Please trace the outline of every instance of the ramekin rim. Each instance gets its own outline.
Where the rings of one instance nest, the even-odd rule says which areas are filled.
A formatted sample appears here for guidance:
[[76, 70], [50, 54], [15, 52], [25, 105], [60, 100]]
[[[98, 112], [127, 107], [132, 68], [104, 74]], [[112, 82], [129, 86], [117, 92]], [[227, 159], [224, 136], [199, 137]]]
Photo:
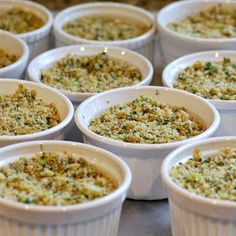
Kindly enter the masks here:
[[[52, 27], [53, 23], [53, 15], [49, 9], [42, 5], [36, 2], [23, 0], [2, 0], [2, 2], [5, 2], [10, 4], [15, 3], [17, 3], [32, 7], [33, 8], [35, 8], [41, 11], [47, 16], [47, 20], [43, 26], [35, 30], [24, 33], [19, 34], [15, 34], [19, 37], [23, 38], [32, 37], [36, 35], [38, 35], [48, 30]], [[1, 5], [1, 1], [0, 3]]]
[[[90, 3], [86, 3], [80, 4], [67, 8], [59, 13], [55, 18], [53, 26], [54, 31], [65, 38], [70, 39], [78, 43], [99, 44], [109, 44], [113, 46], [122, 46], [128, 44], [126, 43], [131, 44], [141, 40], [146, 39], [155, 33], [156, 29], [156, 24], [155, 19], [151, 13], [139, 7], [124, 3], [106, 2], [94, 2]], [[90, 7], [91, 6], [95, 6], [93, 7], [100, 6], [122, 7], [133, 10], [142, 14], [146, 16], [149, 20], [151, 24], [151, 28], [148, 31], [141, 35], [136, 37], [124, 40], [104, 41], [91, 40], [79, 37], [80, 36], [75, 36], [66, 32], [60, 27], [59, 27], [57, 22], [59, 21], [60, 17], [61, 17], [65, 14], [67, 14], [71, 11], [82, 9], [81, 10], [86, 7]]]
[[[35, 57], [29, 64], [27, 69], [27, 73], [29, 77], [30, 80], [47, 86], [53, 88], [67, 96], [85, 97], [92, 96], [97, 94], [99, 93], [91, 93], [73, 92], [66, 90], [58, 89], [53, 87], [49, 85], [44, 84], [41, 80], [41, 79], [37, 80], [33, 75], [32, 69], [39, 59], [40, 61], [41, 57], [44, 57], [48, 55], [46, 54], [51, 54], [53, 55], [54, 53], [61, 52], [61, 54], [69, 54], [64, 52], [64, 50], [68, 49], [72, 49], [82, 47], [92, 49], [90, 48], [94, 48], [101, 49], [107, 47], [113, 51], [111, 51], [113, 55], [114, 50], [118, 50], [126, 52], [133, 57], [137, 57], [141, 59], [146, 66], [148, 70], [146, 77], [141, 81], [138, 83], [131, 86], [130, 87], [142, 86], [145, 83], [151, 78], [153, 77], [154, 70], [152, 65], [150, 61], [142, 55], [136, 52], [129, 49], [115, 46], [95, 45], [68, 45], [70, 46], [66, 46], [49, 50]], [[54, 63], [58, 62], [58, 59], [54, 58], [56, 59], [52, 62]], [[42, 70], [44, 68], [42, 68], [38, 70]], [[130, 64], [132, 65], [132, 61]], [[138, 68], [141, 72], [140, 68]], [[86, 54], [89, 55], [91, 54]]]
[[[157, 86], [144, 86], [140, 87], [129, 87], [114, 89], [95, 95], [87, 99], [81, 103], [75, 111], [74, 119], [77, 126], [81, 131], [83, 133], [90, 138], [97, 140], [104, 143], [108, 145], [123, 148], [143, 150], [151, 150], [155, 149], [156, 150], [170, 148], [175, 148], [179, 146], [179, 145], [183, 145], [194, 141], [195, 140], [202, 139], [210, 135], [216, 131], [219, 126], [220, 122], [220, 117], [219, 113], [211, 103], [204, 99], [200, 97], [190, 93], [181, 90], [177, 90], [172, 88], [168, 88]], [[162, 90], [171, 91], [184, 94], [189, 96], [193, 95], [194, 99], [201, 100], [201, 102], [206, 103], [213, 114], [214, 118], [212, 123], [207, 130], [198, 135], [181, 141], [177, 141], [168, 143], [156, 144], [143, 144], [129, 143], [120, 141], [110, 138], [105, 137], [97, 134], [91, 131], [88, 127], [83, 125], [79, 118], [79, 114], [81, 109], [91, 102], [99, 97], [116, 92], [121, 92], [127, 90], [141, 90], [143, 89]]]
[[120, 158], [114, 154], [104, 149], [94, 146], [87, 144], [77, 142], [60, 140], [40, 140], [36, 141], [25, 142], [9, 145], [0, 149], [2, 152], [21, 147], [48, 144], [58, 144], [60, 147], [60, 144], [64, 144], [76, 146], [79, 148], [84, 146], [95, 151], [99, 151], [103, 153], [113, 159], [122, 169], [123, 173], [123, 177], [124, 177], [122, 182], [116, 190], [106, 196], [84, 203], [70, 205], [60, 206], [52, 206], [30, 205], [11, 200], [6, 199], [0, 197], [0, 205], [3, 205], [9, 208], [13, 208], [19, 210], [30, 212], [34, 212], [43, 213], [47, 212], [50, 213], [71, 212], [89, 209], [94, 207], [98, 207], [106, 204], [113, 201], [125, 192], [127, 191], [131, 183], [132, 177], [131, 171], [126, 163]]
[[192, 147], [193, 148], [202, 144], [207, 144], [212, 142], [216, 142], [235, 140], [236, 143], [236, 136], [223, 136], [221, 137], [213, 137], [201, 140], [196, 141], [179, 147], [167, 155], [162, 164], [161, 169], [161, 175], [162, 179], [167, 187], [168, 188], [170, 188], [176, 192], [177, 194], [182, 196], [188, 199], [199, 203], [208, 205], [216, 207], [232, 208], [232, 207], [236, 209], [236, 202], [228, 200], [211, 199], [191, 192], [177, 185], [171, 178], [167, 172], [167, 168], [169, 170], [168, 164], [171, 159], [176, 155], [187, 149]]
[[0, 68], [0, 73], [6, 73], [10, 71], [21, 64], [26, 61], [28, 61], [29, 55], [29, 48], [27, 44], [20, 38], [16, 35], [7, 31], [1, 30], [0, 28], [0, 34], [4, 34], [10, 37], [19, 43], [19, 45], [21, 45], [23, 52], [19, 59], [13, 63], [9, 65], [2, 68]]
[[[164, 14], [164, 11], [168, 10], [170, 8], [181, 5], [188, 5], [192, 3], [203, 3], [210, 2], [212, 1], [202, 0], [187, 0], [189, 1], [184, 1], [174, 2], [162, 8], [158, 13], [156, 18], [157, 20], [157, 28], [159, 28], [167, 33], [173, 37], [175, 37], [184, 41], [191, 41], [194, 43], [198, 43], [196, 42], [203, 43], [236, 43], [236, 37], [230, 38], [213, 38], [195, 37], [191, 36], [182, 34], [170, 29], [165, 25], [161, 22], [160, 17], [161, 14]], [[211, 2], [217, 3], [228, 4], [232, 4], [236, 6], [236, 2], [230, 1], [232, 0], [227, 1], [219, 0], [215, 0]]]
[[34, 86], [35, 87], [39, 87], [43, 88], [48, 91], [46, 92], [55, 93], [66, 103], [68, 110], [66, 117], [58, 124], [57, 125], [46, 130], [34, 133], [29, 134], [12, 136], [4, 135], [0, 136], [0, 142], [3, 141], [16, 141], [16, 142], [27, 139], [33, 139], [43, 137], [54, 133], [61, 130], [66, 127], [73, 118], [74, 112], [74, 108], [70, 100], [63, 94], [59, 92], [55, 89], [44, 85], [43, 84], [35, 83], [30, 81], [14, 79], [2, 78], [0, 80], [0, 85], [2, 82], [6, 82], [10, 83], [13, 82], [17, 84], [29, 84]]
[[[181, 65], [182, 61], [187, 59], [196, 57], [196, 61], [197, 61], [199, 56], [206, 55], [211, 56], [211, 54], [217, 54], [215, 53], [223, 54], [224, 56], [225, 52], [227, 54], [232, 54], [232, 58], [234, 55], [236, 58], [236, 51], [232, 50], [206, 50], [208, 51], [203, 51], [189, 54], [182, 56], [174, 60], [167, 65], [164, 69], [162, 73], [162, 82], [164, 86], [170, 88], [174, 88], [173, 85], [173, 83], [169, 83], [167, 78], [168, 76], [167, 74], [171, 68], [175, 64]], [[216, 106], [222, 104], [235, 104], [236, 102], [236, 100], [225, 100], [209, 99], [205, 99], [212, 103], [216, 104]], [[212, 57], [213, 59], [213, 56]], [[176, 73], [175, 74], [176, 76]]]

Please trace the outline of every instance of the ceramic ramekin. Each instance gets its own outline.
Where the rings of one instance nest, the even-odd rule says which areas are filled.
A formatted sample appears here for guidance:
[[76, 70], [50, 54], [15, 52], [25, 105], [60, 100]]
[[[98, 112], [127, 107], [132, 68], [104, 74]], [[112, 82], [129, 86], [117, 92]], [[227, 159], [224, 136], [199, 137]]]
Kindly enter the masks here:
[[43, 19], [46, 23], [40, 28], [30, 32], [19, 34], [17, 35], [28, 44], [30, 51], [30, 60], [39, 54], [49, 49], [50, 43], [50, 38], [49, 36], [53, 22], [53, 17], [51, 12], [45, 7], [44, 6], [37, 3], [31, 1], [17, 0], [1, 0], [0, 3], [0, 10], [7, 10], [12, 8], [13, 7], [17, 6], [33, 12]]
[[[29, 64], [28, 69], [28, 79], [35, 82], [41, 83], [41, 70], [47, 68], [51, 66], [64, 57], [69, 53], [78, 55], [82, 56], [93, 55], [106, 51], [110, 57], [126, 61], [128, 63], [133, 65], [138, 68], [141, 72], [143, 76], [143, 80], [139, 83], [133, 86], [142, 86], [150, 84], [153, 76], [153, 68], [151, 63], [146, 58], [139, 54], [130, 50], [121, 48], [107, 46], [105, 47], [101, 45], [77, 45], [75, 46], [71, 46], [63, 47], [51, 50], [42, 54], [37, 57]], [[64, 90], [59, 90], [71, 100], [75, 108], [77, 108], [79, 104], [87, 98], [95, 94], [96, 93], [80, 93], [72, 92]], [[75, 140], [75, 136], [81, 135], [76, 126], [73, 119], [71, 123], [67, 128], [65, 134], [65, 138], [71, 140]]]
[[11, 79], [0, 79], [0, 95], [4, 95], [13, 94], [17, 89], [19, 84], [22, 84], [26, 89], [31, 90], [35, 90], [37, 94], [36, 98], [41, 99], [47, 104], [53, 103], [58, 110], [61, 120], [59, 124], [47, 130], [35, 133], [23, 135], [9, 136], [0, 136], [0, 147], [16, 143], [25, 141], [38, 140], [42, 140], [47, 139], [45, 140], [56, 139], [62, 139], [63, 137], [64, 131], [66, 127], [72, 119], [74, 114], [74, 108], [72, 104], [68, 98], [54, 89], [48, 87], [41, 84], [33, 83], [33, 82]]
[[[117, 59], [122, 60], [136, 67], [142, 73], [143, 79], [140, 83], [136, 84], [135, 86], [149, 85], [151, 82], [153, 74], [153, 69], [152, 65], [146, 58], [139, 54], [126, 49], [108, 46], [106, 47], [99, 45], [73, 45], [75, 46], [70, 46], [54, 49], [44, 53], [35, 58], [28, 66], [28, 77], [31, 81], [43, 83], [41, 81], [41, 70], [45, 69], [55, 64], [64, 57], [69, 54], [83, 56], [95, 55], [100, 53], [105, 52], [111, 57]], [[73, 103], [76, 107], [83, 101], [96, 93], [80, 93], [72, 92], [64, 90], [60, 90], [63, 94], [67, 96]]]
[[[94, 96], [84, 101], [78, 108], [75, 113], [75, 122], [83, 134], [84, 142], [106, 149], [118, 155], [128, 164], [132, 171], [133, 179], [128, 197], [134, 199], [145, 199], [147, 200], [162, 199], [167, 197], [166, 193], [163, 187], [160, 175], [160, 167], [162, 162], [168, 153], [181, 145], [205, 138], [209, 137], [215, 132], [219, 125], [220, 119], [217, 110], [207, 101], [199, 97], [183, 91], [154, 86], [146, 87], [132, 88], [122, 88], [108, 91]], [[125, 104], [142, 95], [151, 97], [154, 99], [172, 106], [183, 107], [196, 118], [205, 125], [206, 131], [194, 137], [182, 141], [160, 144], [139, 144], [123, 142], [105, 137], [99, 135], [91, 131], [88, 127], [90, 120], [109, 108], [117, 104]]]
[[[155, 34], [156, 27], [154, 18], [152, 14], [140, 8], [127, 4], [116, 3], [108, 2], [107, 3], [101, 2], [96, 3], [78, 4], [78, 5], [68, 8], [59, 13], [56, 17], [54, 22], [54, 26], [55, 42], [57, 47], [75, 44], [87, 44], [124, 47], [125, 48], [133, 50], [143, 55], [152, 61], [153, 57], [154, 46], [153, 42]], [[85, 15], [109, 15], [107, 14], [117, 17], [121, 16], [136, 22], [141, 22], [147, 25], [151, 25], [150, 30], [140, 36], [131, 39], [116, 41], [100, 41], [90, 40], [74, 36], [67, 33], [63, 30], [63, 26], [68, 22], [78, 18]]]
[[217, 200], [204, 197], [190, 192], [182, 188], [172, 181], [171, 177], [169, 175], [169, 170], [178, 163], [191, 157], [192, 153], [195, 148], [200, 148], [203, 154], [209, 154], [225, 147], [228, 147], [235, 150], [236, 144], [236, 137], [223, 137], [219, 138], [213, 138], [206, 140], [198, 141], [188, 145], [179, 148], [168, 155], [163, 163], [161, 171], [163, 181], [167, 189], [169, 201], [172, 227], [172, 236], [207, 236], [211, 235], [218, 236], [234, 236], [236, 229], [236, 202], [231, 201]]
[[13, 34], [0, 30], [0, 47], [5, 51], [10, 54], [18, 56], [19, 58], [17, 61], [5, 67], [1, 68], [0, 69], [0, 77], [3, 78], [8, 78], [23, 79], [23, 74], [25, 70], [29, 55], [29, 51], [28, 47], [25, 42], [18, 37]]
[[163, 8], [159, 13], [157, 17], [157, 21], [160, 38], [160, 42], [163, 53], [164, 60], [166, 64], [169, 63], [175, 59], [184, 55], [196, 52], [210, 50], [225, 50], [236, 49], [236, 38], [223, 38], [219, 39], [209, 38], [200, 38], [188, 36], [178, 33], [172, 30], [167, 27], [168, 23], [173, 22], [179, 19], [182, 19], [192, 14], [194, 14], [200, 11], [205, 10], [212, 6], [220, 4], [230, 7], [236, 8], [236, 2], [229, 0], [230, 1], [218, 0], [211, 1], [205, 0], [190, 0], [186, 1], [180, 1], [169, 5]]
[[2, 235], [19, 235], [68, 236], [74, 235], [93, 236], [116, 236], [117, 234], [121, 209], [122, 204], [125, 199], [131, 180], [131, 173], [128, 167], [123, 161], [113, 154], [102, 149], [83, 144], [63, 141], [35, 141], [12, 145], [1, 149], [0, 158], [0, 167], [12, 162], [23, 156], [29, 157], [41, 151], [60, 153], [64, 151], [74, 154], [79, 157], [83, 157], [110, 176], [112, 180], [118, 184], [118, 188], [113, 192], [106, 196], [90, 202], [79, 204], [64, 206], [35, 206], [0, 198], [0, 226]]
[[[197, 60], [202, 61], [223, 61], [224, 57], [229, 58], [236, 64], [236, 51], [207, 51], [205, 52], [196, 53], [184, 56], [174, 61], [167, 66], [164, 70], [162, 76], [162, 81], [164, 86], [168, 87], [173, 88], [173, 84], [178, 77], [179, 72], [188, 66], [190, 66], [196, 62]], [[232, 136], [236, 135], [236, 128], [235, 124], [236, 116], [236, 100], [217, 100], [209, 99], [208, 101], [212, 103], [216, 107], [220, 114], [221, 120], [219, 129], [216, 131], [215, 136]]]

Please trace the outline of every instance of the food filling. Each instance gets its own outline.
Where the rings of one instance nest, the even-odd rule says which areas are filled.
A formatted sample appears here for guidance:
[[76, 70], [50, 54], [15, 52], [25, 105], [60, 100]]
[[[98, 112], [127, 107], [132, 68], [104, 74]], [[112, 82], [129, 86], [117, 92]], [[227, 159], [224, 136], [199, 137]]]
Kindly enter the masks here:
[[105, 53], [101, 53], [96, 55], [90, 56], [74, 56], [70, 54], [63, 58], [51, 67], [41, 72], [41, 81], [46, 84], [58, 89], [67, 90], [73, 92], [92, 93], [96, 93], [115, 88], [129, 86], [134, 85], [142, 81], [143, 78], [141, 73], [138, 69], [131, 65], [121, 60], [115, 59], [112, 58]]
[[0, 169], [0, 197], [28, 204], [39, 205], [71, 205], [90, 201], [107, 195], [116, 189], [116, 185], [106, 176], [91, 164], [87, 162], [84, 158], [76, 156], [67, 152], [62, 153], [44, 152], [40, 152], [30, 158], [26, 157], [22, 157], [18, 160], [5, 166]]
[[236, 20], [235, 16], [236, 12], [236, 7], [227, 7], [220, 4], [215, 6], [211, 7], [206, 10], [193, 14], [189, 16], [184, 19], [178, 20], [175, 22], [168, 23], [168, 27], [172, 30], [182, 34], [194, 37], [211, 38], [232, 38], [236, 37]]
[[154, 144], [161, 143], [165, 143], [183, 140], [197, 135], [201, 133], [206, 129], [197, 121], [182, 107], [172, 107], [166, 104], [155, 101], [150, 97], [141, 96], [125, 105], [116, 105], [111, 107], [100, 115], [91, 120], [89, 125], [89, 129], [97, 134], [121, 141], [133, 143]]
[[236, 170], [236, 151], [226, 147], [214, 153], [203, 155], [199, 149], [194, 150], [193, 157], [185, 162], [181, 162], [171, 169], [169, 173], [174, 182], [178, 185], [191, 192], [208, 198], [224, 200], [236, 201], [236, 184], [235, 180]]
[[91, 40], [102, 41], [113, 41], [130, 39], [136, 37], [140, 36], [148, 31], [150, 27], [149, 27], [142, 23], [137, 23], [132, 21], [117, 17], [109, 16], [103, 16], [97, 15], [99, 16], [83, 16], [75, 20], [69, 22], [64, 25], [63, 30], [68, 33], [72, 35]]
[[199, 61], [195, 62], [192, 66], [187, 67], [182, 71], [178, 74], [178, 78], [174, 84], [174, 87], [180, 89], [190, 92], [208, 99], [232, 100], [236, 100], [236, 64], [232, 63], [229, 58], [224, 58], [224, 61], [213, 62], [207, 61], [209, 62], [203, 62]]
[[7, 53], [6, 51], [1, 48], [0, 49], [0, 68], [2, 68], [12, 64], [15, 62], [19, 59], [19, 56], [12, 54]]
[[37, 94], [35, 90], [30, 91], [24, 88], [23, 85], [19, 85], [15, 93], [11, 95], [0, 95], [0, 136], [6, 135], [10, 136], [21, 135], [29, 134], [46, 130], [55, 126], [61, 122], [60, 116], [58, 111], [56, 107], [53, 103], [47, 104], [40, 99], [37, 98]]
[[33, 12], [17, 6], [13, 7], [7, 11], [0, 10], [0, 29], [8, 31], [16, 34], [20, 34], [30, 32], [35, 30], [43, 26], [45, 23], [43, 19]]

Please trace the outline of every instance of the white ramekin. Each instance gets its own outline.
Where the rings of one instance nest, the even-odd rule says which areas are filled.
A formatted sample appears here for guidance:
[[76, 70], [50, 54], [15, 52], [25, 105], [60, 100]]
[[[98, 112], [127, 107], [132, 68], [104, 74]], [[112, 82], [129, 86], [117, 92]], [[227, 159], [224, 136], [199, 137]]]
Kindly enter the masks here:
[[[160, 175], [160, 167], [162, 162], [168, 153], [181, 145], [205, 138], [209, 137], [215, 132], [219, 125], [220, 119], [218, 112], [209, 102], [195, 95], [183, 91], [154, 86], [146, 87], [132, 88], [123, 88], [112, 90], [93, 96], [82, 103], [75, 112], [75, 122], [83, 134], [84, 142], [106, 149], [118, 155], [128, 164], [132, 171], [133, 179], [128, 197], [134, 199], [144, 199], [149, 200], [166, 198], [166, 193], [163, 187]], [[123, 142], [109, 138], [101, 136], [91, 131], [88, 127], [90, 120], [116, 104], [125, 104], [142, 95], [150, 96], [154, 99], [172, 106], [183, 107], [196, 118], [206, 126], [206, 131], [192, 138], [176, 142], [161, 144], [139, 144]]]
[[[42, 54], [37, 57], [29, 64], [28, 69], [28, 79], [35, 82], [41, 83], [41, 70], [47, 68], [51, 66], [64, 57], [69, 53], [83, 56], [88, 55], [94, 55], [106, 51], [111, 57], [126, 61], [128, 63], [133, 65], [138, 68], [141, 72], [143, 76], [143, 80], [139, 83], [133, 86], [142, 86], [150, 84], [153, 76], [153, 68], [151, 64], [148, 59], [137, 53], [126, 49], [115, 47], [105, 47], [101, 45], [76, 45], [72, 46], [63, 47], [51, 50]], [[89, 97], [96, 93], [82, 93], [72, 92], [64, 90], [58, 90], [68, 97], [72, 102], [76, 109], [80, 103]], [[70, 140], [74, 140], [76, 136], [80, 135], [73, 119], [66, 131], [65, 132], [65, 138]]]
[[0, 95], [4, 95], [13, 94], [17, 89], [19, 84], [22, 84], [26, 89], [31, 90], [35, 90], [37, 94], [36, 98], [41, 99], [47, 104], [53, 103], [58, 110], [61, 120], [59, 124], [47, 130], [35, 133], [23, 135], [9, 136], [0, 136], [0, 147], [15, 143], [27, 141], [38, 140], [63, 139], [64, 131], [66, 127], [71, 121], [73, 117], [74, 113], [74, 108], [72, 104], [68, 98], [54, 89], [40, 84], [27, 81], [11, 79], [0, 79]]
[[0, 30], [0, 45], [1, 49], [2, 49], [8, 53], [13, 55], [17, 55], [19, 58], [17, 61], [5, 67], [1, 68], [0, 69], [0, 78], [8, 78], [23, 79], [23, 74], [25, 70], [29, 55], [29, 51], [28, 47], [25, 42], [15, 35], [5, 31]]
[[[41, 70], [45, 69], [55, 64], [64, 57], [69, 54], [82, 56], [95, 55], [101, 53], [105, 51], [110, 57], [117, 59], [122, 60], [136, 67], [142, 73], [143, 79], [142, 81], [134, 86], [140, 86], [149, 85], [151, 82], [153, 74], [153, 69], [152, 65], [146, 58], [139, 54], [129, 50], [121, 48], [113, 47], [105, 47], [101, 45], [73, 45], [75, 46], [70, 46], [54, 49], [44, 53], [35, 58], [28, 66], [28, 77], [31, 81], [43, 83], [41, 81]], [[75, 106], [77, 106], [83, 101], [96, 93], [82, 93], [72, 92], [64, 90], [59, 90], [72, 101]]]
[[12, 162], [23, 156], [29, 157], [41, 151], [50, 152], [55, 152], [60, 153], [64, 151], [75, 154], [79, 157], [83, 157], [110, 176], [118, 184], [118, 188], [112, 193], [106, 196], [87, 203], [65, 206], [37, 206], [20, 203], [2, 198], [0, 198], [0, 221], [1, 235], [9, 236], [12, 235], [29, 235], [34, 236], [38, 235], [49, 236], [70, 236], [74, 235], [91, 236], [115, 236], [118, 229], [121, 207], [131, 182], [131, 173], [127, 165], [115, 155], [102, 149], [83, 144], [63, 141], [35, 141], [17, 144], [2, 148], [0, 155], [0, 167]]
[[192, 153], [195, 148], [200, 148], [204, 154], [209, 154], [225, 147], [228, 147], [235, 150], [236, 144], [236, 137], [222, 137], [220, 138], [214, 138], [198, 141], [188, 145], [179, 148], [168, 155], [163, 163], [161, 170], [162, 177], [168, 193], [172, 228], [172, 235], [177, 236], [234, 236], [236, 229], [236, 202], [231, 201], [217, 200], [204, 197], [190, 192], [182, 188], [172, 181], [171, 177], [169, 175], [169, 170], [178, 163], [191, 157]]
[[168, 23], [173, 22], [179, 19], [182, 19], [192, 14], [194, 14], [200, 11], [205, 10], [212, 6], [220, 4], [230, 7], [236, 8], [236, 2], [232, 0], [227, 1], [221, 0], [207, 1], [209, 0], [189, 0], [187, 1], [180, 1], [169, 5], [163, 8], [159, 13], [157, 17], [157, 22], [160, 38], [161, 48], [162, 48], [164, 60], [166, 64], [181, 56], [192, 53], [201, 51], [212, 50], [230, 50], [236, 49], [236, 38], [223, 38], [219, 39], [209, 38], [200, 38], [188, 36], [176, 32], [172, 30], [167, 27]]
[[[54, 25], [55, 43], [57, 47], [76, 44], [91, 44], [95, 45], [116, 46], [125, 48], [133, 50], [145, 56], [151, 61], [153, 60], [154, 42], [153, 44], [155, 33], [156, 27], [154, 18], [152, 14], [146, 11], [141, 8], [126, 4], [110, 2], [99, 2], [95, 3], [80, 4], [66, 9], [59, 13], [55, 18]], [[65, 32], [63, 29], [63, 27], [66, 23], [75, 19], [81, 16], [88, 15], [109, 15], [127, 18], [133, 21], [141, 22], [147, 25], [151, 25], [150, 30], [140, 36], [131, 39], [116, 41], [100, 41], [90, 40], [74, 36]]]
[[3, 10], [1, 9], [7, 10], [12, 8], [13, 7], [18, 6], [27, 10], [29, 10], [33, 12], [43, 19], [46, 23], [40, 28], [30, 32], [19, 34], [17, 35], [28, 44], [30, 51], [30, 60], [32, 59], [39, 54], [49, 49], [50, 43], [50, 38], [49, 36], [53, 22], [53, 17], [51, 12], [45, 7], [44, 6], [37, 3], [31, 1], [17, 0], [1, 0], [0, 3], [0, 9]]
[[[224, 57], [229, 58], [236, 64], [236, 51], [206, 51], [204, 52], [196, 53], [184, 56], [174, 61], [168, 65], [164, 70], [162, 76], [162, 82], [165, 87], [173, 88], [173, 84], [178, 77], [179, 72], [188, 66], [190, 66], [198, 60], [203, 61], [223, 61]], [[218, 100], [208, 99], [209, 103], [210, 102], [216, 107], [220, 114], [221, 120], [219, 129], [216, 132], [214, 136], [236, 136], [236, 128], [235, 124], [236, 118], [236, 100]]]

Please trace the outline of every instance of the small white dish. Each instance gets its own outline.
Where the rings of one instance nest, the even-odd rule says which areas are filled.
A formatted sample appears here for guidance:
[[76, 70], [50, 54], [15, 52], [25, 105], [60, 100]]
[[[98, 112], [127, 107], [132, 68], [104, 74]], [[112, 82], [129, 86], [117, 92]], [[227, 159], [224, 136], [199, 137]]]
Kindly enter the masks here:
[[[177, 80], [179, 72], [188, 66], [190, 66], [198, 60], [207, 62], [208, 61], [223, 61], [224, 58], [230, 58], [232, 62], [236, 64], [236, 51], [208, 51], [204, 52], [196, 53], [184, 56], [178, 59], [167, 65], [163, 72], [162, 77], [162, 82], [165, 87], [173, 88], [173, 83]], [[212, 103], [220, 113], [221, 121], [219, 129], [216, 132], [214, 136], [232, 136], [236, 135], [236, 128], [235, 124], [236, 116], [236, 100], [217, 100], [209, 99], [208, 101]]]
[[[152, 200], [157, 199], [162, 199], [167, 197], [166, 193], [163, 187], [160, 175], [160, 166], [167, 154], [176, 148], [187, 143], [206, 138], [214, 134], [218, 127], [220, 122], [219, 112], [206, 100], [186, 92], [178, 90], [153, 86], [143, 86], [145, 87], [131, 88], [124, 88], [116, 89], [101, 93], [85, 100], [78, 108], [75, 113], [75, 121], [83, 136], [84, 142], [106, 149], [118, 155], [128, 164], [132, 171], [133, 179], [128, 197], [134, 199]], [[119, 104], [125, 104], [142, 95], [151, 97], [154, 99], [172, 106], [183, 107], [194, 117], [201, 122], [206, 127], [206, 131], [194, 137], [181, 141], [159, 144], [140, 144], [124, 142], [101, 136], [91, 131], [88, 127], [91, 120], [112, 106]]]
[[157, 22], [160, 38], [160, 42], [162, 50], [165, 63], [167, 64], [179, 57], [192, 53], [201, 51], [212, 50], [232, 50], [236, 49], [236, 38], [222, 38], [218, 39], [212, 38], [200, 38], [188, 36], [176, 32], [168, 28], [168, 23], [173, 22], [177, 20], [182, 19], [192, 14], [194, 14], [200, 11], [203, 11], [213, 6], [220, 4], [224, 5], [228, 7], [232, 7], [236, 9], [236, 2], [229, 0], [230, 1], [218, 0], [211, 1], [205, 0], [190, 0], [186, 1], [180, 1], [170, 4], [162, 9], [160, 11], [157, 16]]
[[23, 75], [28, 61], [29, 55], [29, 49], [25, 42], [21, 39], [13, 34], [6, 31], [0, 30], [0, 48], [4, 50], [7, 53], [18, 56], [19, 58], [17, 61], [5, 67], [1, 68], [0, 69], [0, 78], [8, 78], [23, 79]]
[[236, 229], [236, 202], [223, 200], [211, 199], [192, 193], [176, 184], [169, 175], [169, 170], [181, 161], [186, 160], [192, 157], [192, 153], [195, 148], [200, 148], [203, 154], [207, 154], [215, 152], [223, 148], [228, 147], [235, 150], [236, 144], [236, 137], [223, 137], [219, 138], [213, 138], [205, 140], [197, 141], [191, 144], [185, 145], [175, 150], [169, 154], [163, 162], [161, 170], [162, 178], [166, 187], [168, 194], [170, 209], [172, 232], [172, 236], [207, 236], [211, 235], [218, 236], [234, 236]]
[[[60, 47], [68, 45], [79, 44], [88, 44], [108, 46], [116, 46], [126, 48], [137, 52], [148, 58], [151, 62], [153, 59], [154, 44], [154, 40], [156, 29], [156, 24], [153, 15], [147, 11], [141, 8], [126, 4], [111, 2], [96, 2], [92, 3], [80, 4], [66, 9], [60, 12], [56, 17], [54, 23], [54, 29], [55, 41], [56, 47]], [[148, 31], [140, 36], [133, 38], [125, 40], [113, 41], [100, 41], [90, 40], [74, 36], [64, 31], [63, 27], [66, 23], [70, 21], [86, 15], [109, 15], [117, 17], [122, 17], [130, 20], [136, 22], [140, 22], [152, 27]]]
[[35, 90], [37, 94], [37, 98], [41, 99], [47, 104], [53, 103], [58, 110], [61, 120], [59, 124], [47, 130], [35, 133], [23, 135], [9, 136], [0, 136], [0, 147], [20, 142], [36, 140], [63, 139], [63, 135], [65, 130], [67, 126], [71, 121], [73, 117], [74, 113], [74, 108], [72, 104], [68, 98], [54, 89], [48, 87], [43, 85], [27, 81], [11, 79], [0, 79], [0, 94], [3, 95], [13, 94], [17, 89], [19, 84], [22, 84], [26, 89], [31, 90]]
[[63, 141], [36, 141], [17, 144], [2, 148], [0, 155], [0, 168], [18, 159], [22, 156], [29, 157], [40, 151], [61, 153], [65, 151], [72, 153], [79, 157], [81, 156], [109, 175], [118, 185], [117, 189], [113, 192], [106, 196], [86, 203], [64, 206], [43, 206], [31, 205], [17, 202], [0, 197], [0, 222], [2, 235], [25, 235], [62, 236], [80, 235], [87, 236], [116, 236], [117, 234], [122, 204], [126, 197], [127, 192], [131, 182], [131, 173], [127, 165], [115, 155], [102, 149], [83, 144]]
[[[57, 63], [61, 59], [67, 55], [70, 54], [74, 55], [83, 56], [95, 55], [100, 53], [105, 52], [111, 57], [117, 59], [122, 60], [129, 64], [134, 66], [139, 69], [143, 77], [143, 80], [134, 86], [142, 86], [150, 84], [153, 76], [153, 68], [151, 63], [144, 57], [135, 52], [126, 49], [115, 47], [96, 45], [73, 45], [75, 46], [70, 46], [54, 49], [44, 53], [35, 58], [28, 66], [28, 76], [29, 80], [36, 82], [41, 83], [41, 70], [46, 69]], [[73, 92], [65, 90], [58, 90], [65, 95], [72, 101], [75, 106], [77, 106], [83, 101], [96, 93], [81, 93]]]
[[46, 23], [41, 27], [40, 28], [30, 32], [19, 34], [16, 35], [23, 40], [28, 44], [30, 52], [30, 60], [32, 59], [39, 54], [49, 49], [50, 43], [50, 37], [49, 35], [52, 27], [53, 21], [53, 16], [52, 14], [47, 8], [40, 4], [31, 1], [17, 0], [1, 0], [0, 3], [0, 10], [8, 10], [12, 8], [13, 7], [19, 7], [33, 12], [43, 19]]

